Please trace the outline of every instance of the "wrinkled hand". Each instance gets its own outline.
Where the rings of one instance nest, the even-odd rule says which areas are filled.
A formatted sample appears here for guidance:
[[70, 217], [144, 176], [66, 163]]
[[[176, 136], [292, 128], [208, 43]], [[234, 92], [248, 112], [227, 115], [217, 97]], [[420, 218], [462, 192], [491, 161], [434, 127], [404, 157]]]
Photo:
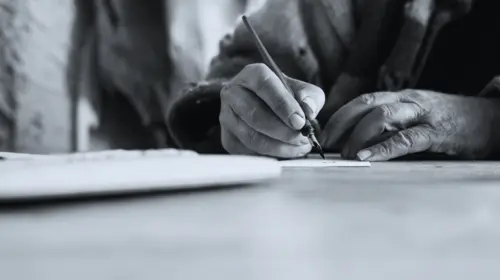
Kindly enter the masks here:
[[[486, 156], [497, 146], [496, 141], [500, 140], [497, 126], [500, 122], [500, 105], [499, 101], [476, 97], [458, 96], [423, 90], [405, 90], [398, 92], [379, 92], [363, 95], [350, 102], [337, 111], [329, 120], [321, 136], [320, 141], [325, 148], [333, 148], [345, 141], [343, 147], [342, 156], [348, 158], [357, 158], [361, 160], [382, 161], [402, 156], [407, 154], [427, 151], [468, 158], [481, 158]], [[380, 140], [389, 133], [388, 139]]]
[[221, 139], [223, 147], [231, 154], [253, 154], [284, 158], [292, 158], [304, 156], [311, 151], [311, 145], [308, 139], [300, 133], [300, 129], [304, 127], [306, 117], [314, 119], [324, 104], [324, 93], [319, 87], [287, 77], [290, 86], [294, 92], [295, 96], [288, 92], [277, 76], [264, 64], [252, 64], [247, 66], [227, 85], [221, 90], [221, 109], [219, 119], [221, 126]]

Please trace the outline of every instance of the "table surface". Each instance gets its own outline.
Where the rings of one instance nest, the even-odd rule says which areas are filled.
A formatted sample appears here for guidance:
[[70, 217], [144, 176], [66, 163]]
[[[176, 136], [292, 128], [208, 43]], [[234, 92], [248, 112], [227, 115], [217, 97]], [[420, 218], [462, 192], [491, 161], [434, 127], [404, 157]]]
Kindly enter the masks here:
[[255, 186], [210, 191], [70, 203], [21, 208], [1, 208], [0, 213], [0, 279], [228, 279], [336, 279], [494, 279], [500, 278], [500, 162], [436, 162], [398, 162], [374, 163], [368, 168], [286, 169], [281, 179]]

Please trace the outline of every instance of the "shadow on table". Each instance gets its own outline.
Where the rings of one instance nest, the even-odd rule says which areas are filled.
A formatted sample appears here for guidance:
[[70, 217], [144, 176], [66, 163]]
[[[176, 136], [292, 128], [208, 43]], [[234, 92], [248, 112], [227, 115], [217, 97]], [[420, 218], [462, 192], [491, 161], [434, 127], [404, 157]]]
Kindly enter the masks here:
[[500, 161], [500, 155], [493, 155], [487, 158], [482, 159], [478, 160], [466, 159], [456, 156], [450, 156], [445, 154], [427, 153], [415, 153], [417, 154], [413, 154], [407, 155], [390, 161], [447, 161], [455, 162], [466, 161], [481, 161], [485, 162], [492, 161]]
[[[10, 211], [32, 210], [38, 208], [50, 208], [78, 206], [85, 204], [110, 203], [121, 203], [126, 201], [130, 201], [142, 199], [163, 199], [166, 197], [172, 197], [194, 195], [200, 195], [210, 193], [215, 193], [228, 192], [250, 187], [255, 187], [255, 184], [239, 184], [237, 185], [213, 186], [205, 186], [197, 188], [170, 190], [150, 190], [100, 194], [80, 194], [68, 196], [58, 196], [16, 199], [6, 199], [0, 198], [0, 213], [4, 213]], [[265, 186], [268, 184], [260, 184], [257, 186]]]

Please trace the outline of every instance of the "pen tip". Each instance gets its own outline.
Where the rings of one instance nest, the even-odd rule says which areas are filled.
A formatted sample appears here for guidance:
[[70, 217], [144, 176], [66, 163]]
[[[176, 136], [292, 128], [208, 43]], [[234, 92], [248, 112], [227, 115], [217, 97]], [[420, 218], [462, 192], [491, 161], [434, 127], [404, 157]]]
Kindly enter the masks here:
[[325, 160], [326, 159], [324, 153], [324, 152], [321, 146], [317, 140], [312, 134], [311, 137], [311, 138], [313, 145], [318, 151], [323, 160]]
[[319, 149], [318, 148], [320, 155], [324, 161], [325, 160], [326, 160], [324, 153], [321, 147], [320, 146], [318, 147]]

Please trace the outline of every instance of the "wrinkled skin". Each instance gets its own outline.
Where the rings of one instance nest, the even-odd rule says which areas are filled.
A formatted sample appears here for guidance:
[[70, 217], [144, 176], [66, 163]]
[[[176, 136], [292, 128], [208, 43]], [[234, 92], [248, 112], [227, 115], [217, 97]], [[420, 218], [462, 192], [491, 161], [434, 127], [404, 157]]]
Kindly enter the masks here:
[[495, 128], [496, 124], [500, 123], [500, 101], [477, 97], [458, 96], [423, 90], [405, 90], [397, 92], [379, 92], [362, 95], [345, 105], [330, 118], [324, 130], [320, 140], [325, 149], [342, 146], [342, 157], [373, 161], [383, 161], [414, 153], [423, 152], [443, 153], [448, 155], [476, 159], [484, 158], [489, 154], [496, 151], [494, 145], [499, 139], [499, 134]]
[[[500, 102], [494, 99], [460, 96], [424, 90], [405, 90], [397, 92], [378, 92], [362, 95], [349, 102], [332, 115], [321, 135], [320, 140], [324, 149], [331, 150], [341, 148], [343, 157], [347, 158], [374, 161], [383, 161], [414, 153], [423, 152], [441, 153], [464, 158], [481, 159], [496, 151], [495, 143], [500, 140], [500, 133], [495, 129], [495, 125], [500, 122]], [[288, 82], [296, 93], [295, 97], [288, 93], [276, 75], [265, 64], [252, 64], [245, 67], [221, 92], [221, 109], [220, 116], [222, 143], [224, 148], [231, 154], [261, 155], [282, 158], [294, 158], [303, 156], [310, 152], [312, 148], [307, 138], [298, 132], [305, 125], [305, 117], [314, 118], [324, 105], [324, 94], [321, 89], [313, 85], [289, 78]]]
[[249, 64], [221, 90], [221, 109], [219, 119], [221, 126], [221, 138], [223, 147], [231, 154], [246, 154], [261, 155], [282, 158], [292, 158], [304, 156], [311, 151], [311, 145], [308, 139], [300, 133], [300, 129], [304, 126], [306, 118], [314, 119], [324, 104], [324, 93], [319, 87], [287, 77], [289, 84], [296, 96], [289, 93], [276, 75], [264, 64]]
[[[402, 11], [398, 9], [386, 12], [393, 2], [382, 0], [369, 7], [379, 7], [380, 13], [373, 13], [373, 9], [368, 9], [364, 22], [356, 39], [346, 69], [338, 78], [325, 103], [321, 90], [312, 85], [290, 79], [290, 83], [300, 90], [297, 103], [292, 102], [277, 78], [265, 66], [258, 64], [251, 65], [238, 74], [222, 91], [220, 116], [222, 143], [227, 151], [234, 154], [254, 154], [285, 158], [301, 157], [312, 149], [308, 141], [297, 132], [303, 124], [303, 120], [292, 122], [290, 118], [296, 111], [300, 117], [315, 117], [320, 110], [319, 122], [328, 123], [321, 136], [323, 148], [333, 151], [342, 150], [343, 157], [374, 161], [392, 159], [408, 154], [427, 151], [468, 158], [482, 158], [496, 151], [493, 145], [499, 138], [493, 126], [498, 120], [499, 107], [496, 101], [480, 98], [456, 96], [423, 90], [399, 90], [415, 86], [426, 59], [417, 60], [417, 56], [428, 53], [440, 29], [448, 23], [467, 14], [472, 6], [473, 0], [409, 0], [405, 5], [403, 27], [394, 47], [378, 45], [386, 40], [373, 30], [383, 30], [392, 24], [382, 21]], [[381, 62], [377, 55], [377, 47], [390, 47], [389, 57]], [[308, 96], [316, 106], [313, 114], [304, 103], [304, 96]], [[372, 85], [378, 74], [379, 90]], [[362, 93], [378, 91], [385, 90], [392, 92], [376, 92], [359, 97]], [[420, 36], [404, 36], [415, 33]]]

